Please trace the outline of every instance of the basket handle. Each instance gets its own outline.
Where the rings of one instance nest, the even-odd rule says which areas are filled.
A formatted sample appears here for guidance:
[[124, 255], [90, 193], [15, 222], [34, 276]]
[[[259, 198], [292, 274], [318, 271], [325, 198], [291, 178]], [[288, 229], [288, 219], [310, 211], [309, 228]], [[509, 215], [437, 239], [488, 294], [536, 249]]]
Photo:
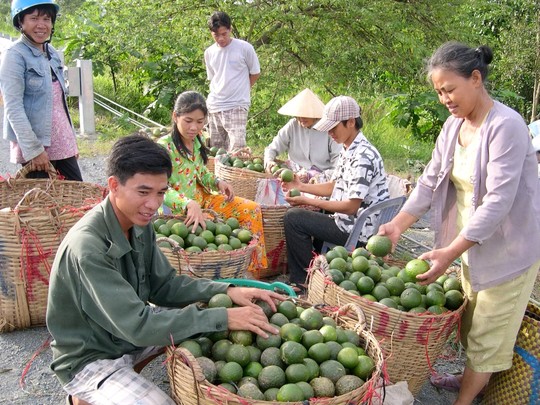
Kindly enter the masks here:
[[354, 312], [356, 314], [358, 321], [355, 326], [354, 330], [359, 333], [366, 329], [366, 318], [364, 313], [362, 309], [358, 304], [354, 303], [349, 303], [340, 307], [337, 311], [338, 315], [344, 315], [350, 311]]
[[224, 222], [219, 213], [213, 210], [208, 208], [205, 208], [201, 210], [203, 213], [207, 213], [211, 215], [214, 219], [215, 220], [220, 222]]
[[[24, 166], [17, 171], [15, 175], [15, 179], [20, 179], [27, 178], [27, 176], [30, 172], [35, 171], [33, 164], [29, 163]], [[48, 174], [50, 179], [58, 179], [58, 175], [59, 175], [55, 167], [49, 161], [49, 165], [47, 170], [46, 170]]]
[[58, 205], [57, 203], [50, 194], [40, 188], [32, 188], [25, 193], [19, 202], [15, 205], [14, 211], [18, 211], [22, 209], [22, 207], [31, 207], [33, 208], [37, 206], [48, 207], [54, 207], [55, 211], [58, 211]]

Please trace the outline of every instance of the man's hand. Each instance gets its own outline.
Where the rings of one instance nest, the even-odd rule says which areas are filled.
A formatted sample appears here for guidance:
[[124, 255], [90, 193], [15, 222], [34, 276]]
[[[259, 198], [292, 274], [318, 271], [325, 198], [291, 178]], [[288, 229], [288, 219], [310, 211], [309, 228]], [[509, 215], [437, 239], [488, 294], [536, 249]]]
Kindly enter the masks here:
[[285, 201], [289, 203], [291, 206], [310, 205], [314, 205], [313, 203], [315, 199], [307, 197], [300, 195], [302, 196], [293, 197], [287, 196], [285, 197]]
[[244, 307], [227, 308], [228, 322], [228, 330], [248, 330], [264, 338], [267, 338], [269, 333], [272, 334], [279, 334], [279, 330], [270, 324], [266, 316], [261, 308], [257, 306], [254, 308], [250, 306], [242, 306]]
[[273, 311], [278, 311], [274, 300], [283, 301], [287, 298], [283, 295], [271, 291], [254, 288], [230, 287], [227, 291], [228, 295], [234, 303], [242, 307], [232, 308], [228, 309], [228, 328], [231, 330], [249, 330], [265, 338], [268, 337], [268, 333], [276, 334], [280, 331], [270, 325], [266, 316], [262, 310], [254, 301], [259, 300], [267, 302]]

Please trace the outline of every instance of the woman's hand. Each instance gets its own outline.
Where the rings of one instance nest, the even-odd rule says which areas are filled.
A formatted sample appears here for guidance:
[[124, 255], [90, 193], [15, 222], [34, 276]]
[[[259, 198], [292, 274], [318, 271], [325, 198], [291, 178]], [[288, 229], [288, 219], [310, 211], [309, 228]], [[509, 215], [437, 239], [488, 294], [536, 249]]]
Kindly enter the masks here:
[[204, 215], [202, 210], [200, 206], [197, 202], [192, 200], [187, 204], [186, 209], [187, 213], [185, 223], [188, 227], [193, 224], [191, 231], [193, 233], [195, 232], [198, 225], [201, 225], [202, 229], [206, 229], [206, 224]]
[[425, 253], [419, 256], [418, 258], [423, 260], [427, 260], [431, 262], [430, 269], [426, 272], [417, 276], [417, 281], [422, 285], [426, 285], [435, 282], [437, 278], [444, 274], [449, 267], [456, 258], [454, 254], [450, 249], [446, 248], [436, 249]]
[[46, 151], [43, 151], [42, 153], [30, 160], [31, 167], [36, 171], [46, 171], [49, 169], [50, 161], [48, 155]]
[[234, 198], [234, 191], [232, 187], [226, 182], [225, 181], [220, 179], [219, 181], [218, 179], [217, 187], [220, 193], [226, 196], [226, 201], [231, 202]]
[[399, 227], [391, 222], [385, 224], [383, 224], [379, 227], [378, 234], [379, 235], [387, 236], [392, 242], [392, 250], [394, 250], [398, 243], [398, 241], [401, 235], [401, 231], [400, 231]]

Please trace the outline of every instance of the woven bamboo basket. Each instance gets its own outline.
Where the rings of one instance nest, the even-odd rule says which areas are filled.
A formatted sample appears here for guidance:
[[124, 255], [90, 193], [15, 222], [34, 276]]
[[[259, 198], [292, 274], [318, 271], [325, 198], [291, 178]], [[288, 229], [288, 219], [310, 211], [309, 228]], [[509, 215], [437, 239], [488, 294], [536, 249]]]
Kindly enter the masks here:
[[[159, 238], [157, 242], [168, 242], [171, 247], [160, 246], [160, 249], [167, 258], [172, 266], [176, 269], [178, 274], [185, 274], [193, 277], [213, 279], [228, 278], [244, 278], [256, 252], [256, 248], [258, 240], [254, 237], [246, 247], [230, 251], [204, 251], [200, 253], [185, 251], [178, 243], [171, 239], [167, 238]], [[207, 216], [211, 216], [215, 220], [221, 221], [220, 216], [214, 211], [206, 209], [204, 211]], [[173, 218], [184, 220], [185, 216], [164, 215], [160, 215], [155, 218], [162, 218], [167, 220]]]
[[265, 172], [261, 173], [243, 168], [237, 168], [225, 165], [217, 158], [215, 161], [215, 172], [216, 176], [224, 180], [230, 184], [234, 190], [235, 195], [254, 201], [256, 196], [258, 181], [259, 179], [268, 178], [272, 178], [272, 175]]
[[482, 401], [482, 405], [517, 404], [540, 404], [540, 306], [538, 302], [531, 300], [528, 305], [515, 343], [512, 367], [508, 370], [496, 373], [492, 376], [488, 385]]
[[[47, 301], [49, 276], [53, 260], [59, 245], [68, 231], [90, 208], [103, 199], [104, 189], [97, 185], [81, 182], [57, 180], [35, 180], [16, 177], [0, 183], [0, 193], [3, 207], [0, 211], [0, 333], [45, 324], [45, 317]], [[44, 188], [30, 188], [32, 184]]]
[[284, 230], [283, 218], [289, 207], [284, 205], [261, 205], [262, 216], [267, 258], [268, 258], [268, 267], [265, 269], [259, 269], [256, 274], [258, 278], [266, 278], [286, 273], [287, 269], [287, 254]]
[[[213, 405], [217, 404], [240, 405], [264, 405], [279, 404], [279, 402], [254, 400], [240, 397], [226, 390], [211, 383], [206, 380], [198, 363], [188, 350], [182, 348], [168, 347], [166, 352], [168, 360], [167, 367], [171, 389], [171, 395], [177, 404], [188, 405]], [[384, 368], [383, 356], [379, 344], [371, 332], [367, 330], [364, 314], [359, 306], [355, 304], [349, 304], [340, 308], [318, 307], [323, 313], [334, 318], [339, 326], [355, 331], [359, 334], [361, 343], [366, 352], [375, 361], [375, 369], [370, 379], [361, 387], [344, 395], [328, 398], [315, 398], [311, 403], [323, 405], [351, 405], [371, 403], [372, 399], [380, 389], [382, 382], [381, 376]], [[312, 306], [306, 301], [300, 300], [296, 303], [306, 308]], [[287, 402], [292, 405], [303, 405], [309, 401], [302, 402]]]
[[206, 165], [209, 171], [213, 173], [215, 172], [215, 164], [216, 158], [212, 156], [208, 156], [208, 161]]
[[444, 313], [440, 315], [410, 313], [387, 307], [377, 302], [373, 302], [353, 294], [336, 285], [327, 273], [328, 265], [324, 256], [320, 255], [316, 257], [308, 271], [308, 300], [315, 303], [322, 302], [332, 305], [339, 306], [349, 303], [356, 303], [362, 308], [373, 333], [380, 342], [385, 358], [389, 379], [393, 384], [404, 380], [408, 382], [409, 389], [416, 397], [429, 376], [432, 369], [432, 365], [442, 352], [445, 344], [453, 331], [457, 327], [467, 303], [467, 299], [457, 310]]

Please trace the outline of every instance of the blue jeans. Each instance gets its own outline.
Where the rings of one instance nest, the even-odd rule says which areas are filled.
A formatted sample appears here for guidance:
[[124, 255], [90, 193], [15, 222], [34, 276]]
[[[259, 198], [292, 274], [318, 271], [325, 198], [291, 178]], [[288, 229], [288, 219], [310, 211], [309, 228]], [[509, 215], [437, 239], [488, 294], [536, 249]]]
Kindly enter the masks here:
[[313, 257], [314, 243], [320, 248], [322, 245], [321, 241], [325, 241], [333, 243], [337, 245], [344, 245], [348, 238], [349, 234], [342, 231], [338, 228], [333, 217], [329, 215], [300, 208], [293, 208], [288, 210], [284, 217], [284, 228], [287, 247], [287, 254], [288, 268], [290, 276], [290, 282], [298, 284], [305, 284], [307, 275], [306, 271]]

